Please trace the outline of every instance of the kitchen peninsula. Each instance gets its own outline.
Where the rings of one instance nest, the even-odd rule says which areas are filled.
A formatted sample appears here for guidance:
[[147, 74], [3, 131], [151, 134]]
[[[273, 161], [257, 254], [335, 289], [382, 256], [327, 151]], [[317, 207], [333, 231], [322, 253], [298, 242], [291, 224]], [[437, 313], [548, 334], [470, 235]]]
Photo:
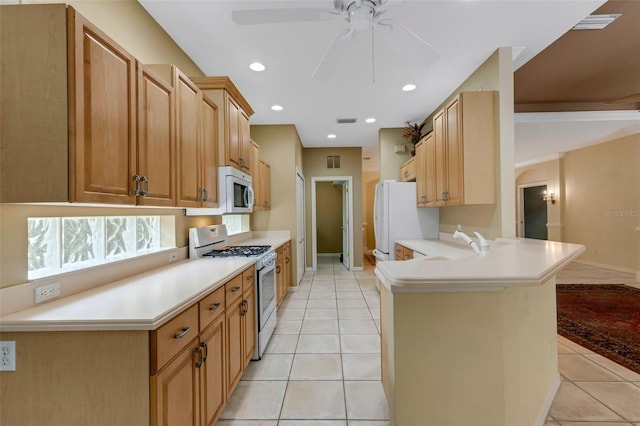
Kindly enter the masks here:
[[382, 382], [390, 406], [391, 424], [398, 426], [427, 425], [542, 425], [560, 382], [557, 361], [555, 285], [555, 274], [584, 251], [582, 245], [524, 239], [498, 239], [491, 242], [488, 252], [476, 253], [447, 234], [441, 234], [440, 240], [398, 240], [398, 244], [419, 253], [413, 260], [378, 262], [375, 272], [380, 283], [381, 305]]

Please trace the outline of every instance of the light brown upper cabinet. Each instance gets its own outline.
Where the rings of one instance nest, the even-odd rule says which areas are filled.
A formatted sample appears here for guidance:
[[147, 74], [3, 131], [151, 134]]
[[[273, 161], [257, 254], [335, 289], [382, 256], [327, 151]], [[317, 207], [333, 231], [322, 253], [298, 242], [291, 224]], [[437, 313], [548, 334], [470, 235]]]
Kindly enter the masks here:
[[218, 157], [219, 165], [233, 166], [253, 176], [251, 156], [250, 128], [249, 119], [254, 111], [233, 83], [228, 77], [192, 77], [191, 80], [219, 107], [218, 136]]
[[139, 189], [134, 189], [134, 193], [138, 193], [137, 201], [139, 205], [175, 206], [176, 201], [175, 182], [175, 142], [174, 121], [175, 103], [172, 86], [163, 80], [154, 71], [137, 62], [138, 85], [137, 89], [138, 97], [137, 169], [137, 173], [134, 179]]
[[218, 207], [217, 192], [217, 105], [203, 94], [201, 90], [183, 73], [176, 66], [167, 64], [147, 65], [160, 74], [166, 81], [170, 81], [174, 90], [175, 106], [175, 127], [176, 149], [175, 148], [177, 207]]
[[400, 181], [405, 182], [416, 181], [416, 158], [418, 155], [417, 148], [416, 144], [416, 155], [405, 162], [401, 165], [400, 170]]
[[271, 172], [269, 164], [262, 160], [259, 160], [259, 185], [260, 199], [261, 205], [260, 210], [269, 210], [271, 207], [271, 180], [270, 176]]
[[263, 202], [262, 198], [260, 176], [259, 170], [260, 160], [259, 156], [260, 150], [259, 145], [252, 140], [250, 140], [250, 156], [249, 156], [251, 163], [250, 167], [252, 171], [252, 185], [254, 192], [254, 210], [261, 210]]
[[431, 179], [435, 180], [435, 202], [427, 202], [425, 206], [447, 206], [496, 203], [496, 163], [495, 156], [496, 132], [495, 91], [460, 93], [433, 117], [433, 148], [427, 148], [427, 174], [431, 176], [428, 165], [430, 154], [434, 159], [434, 177], [427, 177], [427, 183]]
[[[424, 138], [416, 144], [415, 151], [415, 155], [412, 159], [414, 164], [414, 170], [416, 185], [416, 205], [419, 207], [424, 207], [426, 200], [425, 187], [426, 189], [426, 158], [425, 154], [426, 148], [426, 143]], [[401, 172], [404, 169], [400, 168]]]
[[0, 202], [44, 202], [63, 201], [134, 204], [136, 155], [136, 62], [132, 56], [70, 7], [63, 4], [1, 6], [1, 40], [14, 40], [2, 46], [2, 118], [2, 187]]

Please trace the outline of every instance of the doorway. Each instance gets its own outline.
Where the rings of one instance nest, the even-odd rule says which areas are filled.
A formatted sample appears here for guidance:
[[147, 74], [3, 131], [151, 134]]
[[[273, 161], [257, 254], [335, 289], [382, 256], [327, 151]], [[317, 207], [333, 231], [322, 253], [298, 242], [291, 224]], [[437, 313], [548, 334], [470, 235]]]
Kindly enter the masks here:
[[305, 181], [302, 172], [298, 169], [296, 172], [296, 210], [297, 214], [296, 235], [296, 263], [297, 267], [296, 274], [296, 285], [298, 285], [302, 279], [305, 270], [306, 250], [305, 235], [306, 231], [305, 220]]
[[547, 224], [548, 220], [547, 203], [543, 198], [547, 188], [547, 184], [537, 184], [529, 186], [524, 186], [520, 187], [520, 237], [543, 240], [548, 240], [548, 233]]
[[[353, 195], [351, 189], [353, 185], [351, 176], [337, 176], [335, 177], [312, 177], [311, 184], [311, 216], [312, 222], [311, 226], [312, 248], [312, 270], [317, 271], [318, 241], [318, 221], [324, 217], [323, 214], [330, 214], [329, 208], [339, 209], [337, 213], [341, 214], [341, 223], [338, 227], [340, 232], [336, 233], [335, 242], [341, 243], [341, 248], [342, 262], [346, 269], [353, 270], [353, 229], [352, 225], [353, 221]], [[319, 184], [327, 183], [332, 186], [335, 190], [340, 192], [339, 197], [341, 202], [337, 203], [333, 203], [333, 206], [321, 202], [318, 197]]]

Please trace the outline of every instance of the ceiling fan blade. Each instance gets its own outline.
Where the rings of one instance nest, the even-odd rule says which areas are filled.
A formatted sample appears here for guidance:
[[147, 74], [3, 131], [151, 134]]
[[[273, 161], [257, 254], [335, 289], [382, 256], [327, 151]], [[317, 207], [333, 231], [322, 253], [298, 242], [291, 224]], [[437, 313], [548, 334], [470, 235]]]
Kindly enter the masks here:
[[407, 58], [406, 51], [413, 52], [410, 58], [418, 68], [426, 68], [437, 60], [441, 53], [431, 44], [402, 24], [392, 19], [386, 18], [376, 22], [376, 28], [381, 34], [375, 39], [385, 45], [400, 55], [402, 60], [406, 62]]
[[237, 10], [231, 12], [231, 17], [234, 22], [239, 25], [254, 25], [263, 24], [286, 23], [319, 21], [328, 19], [332, 16], [331, 12], [323, 9], [297, 8], [284, 8], [280, 9], [259, 9]]
[[606, 103], [609, 104], [620, 104], [633, 103], [640, 102], [640, 93], [637, 93], [608, 102]]
[[314, 70], [312, 74], [312, 78], [317, 79], [321, 79], [329, 77], [331, 74], [330, 70], [332, 69], [334, 63], [340, 60], [341, 55], [340, 54], [343, 49], [340, 48], [345, 46], [346, 42], [353, 37], [354, 32], [351, 28], [347, 28], [339, 31], [328, 46]]

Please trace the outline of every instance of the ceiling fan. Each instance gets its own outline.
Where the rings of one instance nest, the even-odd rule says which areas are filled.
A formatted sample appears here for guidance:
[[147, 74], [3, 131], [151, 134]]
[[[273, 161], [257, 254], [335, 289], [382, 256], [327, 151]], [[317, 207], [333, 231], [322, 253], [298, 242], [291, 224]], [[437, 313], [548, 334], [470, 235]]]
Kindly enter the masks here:
[[410, 52], [411, 58], [419, 68], [425, 68], [439, 58], [439, 51], [428, 42], [405, 26], [385, 15], [389, 10], [401, 6], [405, 0], [333, 0], [333, 7], [329, 9], [295, 8], [253, 9], [232, 11], [231, 18], [237, 25], [275, 24], [284, 23], [324, 21], [332, 19], [339, 19], [345, 22], [346, 26], [338, 32], [329, 44], [320, 59], [312, 74], [312, 78], [321, 78], [330, 75], [330, 71], [340, 58], [339, 51], [344, 51], [355, 38], [364, 35], [370, 37], [372, 82], [375, 82], [375, 62], [376, 42], [378, 41], [399, 53]]

